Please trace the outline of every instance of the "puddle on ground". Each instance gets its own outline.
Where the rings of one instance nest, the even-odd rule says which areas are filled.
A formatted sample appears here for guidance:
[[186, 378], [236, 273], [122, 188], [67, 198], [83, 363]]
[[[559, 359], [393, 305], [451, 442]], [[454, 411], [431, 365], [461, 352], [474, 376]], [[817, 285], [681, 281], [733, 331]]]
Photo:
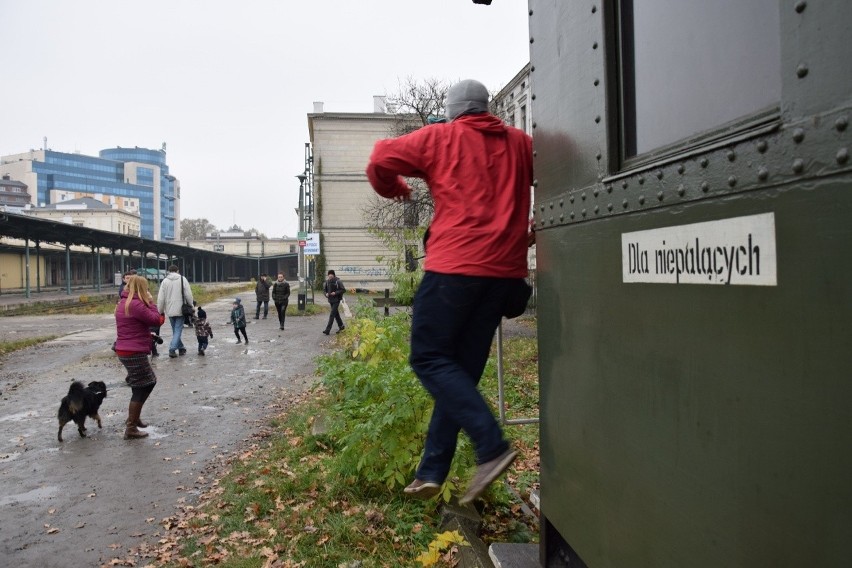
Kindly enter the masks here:
[[33, 410], [0, 417], [0, 422], [4, 422], [9, 421], [19, 422], [30, 418], [34, 418], [39, 416], [38, 411]]
[[160, 439], [165, 438], [170, 436], [170, 434], [158, 432], [156, 428], [149, 426], [145, 431], [149, 433], [148, 439]]
[[29, 502], [34, 502], [48, 499], [54, 496], [59, 490], [58, 486], [48, 486], [31, 490], [27, 492], [14, 495], [10, 495], [5, 497], [0, 497], [0, 508], [11, 504], [15, 504]]

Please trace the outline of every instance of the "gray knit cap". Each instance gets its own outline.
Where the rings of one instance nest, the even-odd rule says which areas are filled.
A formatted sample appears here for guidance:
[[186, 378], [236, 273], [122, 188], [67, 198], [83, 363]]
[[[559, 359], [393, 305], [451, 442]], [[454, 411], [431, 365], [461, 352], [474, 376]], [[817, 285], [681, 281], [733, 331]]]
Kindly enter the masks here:
[[445, 114], [448, 119], [452, 120], [464, 114], [482, 113], [488, 111], [488, 104], [489, 94], [487, 88], [481, 83], [477, 81], [468, 79], [460, 82], [448, 88], [445, 107]]

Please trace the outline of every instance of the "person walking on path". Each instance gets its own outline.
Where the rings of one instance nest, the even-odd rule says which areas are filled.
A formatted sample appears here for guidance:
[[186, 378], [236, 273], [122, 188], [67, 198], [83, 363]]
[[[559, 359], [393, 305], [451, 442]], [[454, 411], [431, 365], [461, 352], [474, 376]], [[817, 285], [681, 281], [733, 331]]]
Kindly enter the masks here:
[[270, 295], [269, 290], [272, 285], [269, 281], [269, 278], [267, 274], [262, 274], [257, 282], [255, 290], [257, 301], [257, 307], [254, 319], [259, 319], [261, 307], [261, 304], [263, 307], [263, 319], [267, 319], [269, 308]]
[[209, 343], [208, 338], [213, 339], [213, 334], [212, 329], [207, 319], [206, 311], [200, 306], [198, 306], [196, 313], [192, 318], [193, 323], [198, 344], [198, 354], [204, 356]]
[[117, 338], [115, 346], [115, 352], [129, 374], [126, 379], [132, 391], [124, 435], [125, 439], [145, 438], [148, 434], [139, 430], [148, 427], [141, 419], [141, 412], [145, 402], [156, 385], [157, 379], [148, 357], [152, 344], [150, 328], [162, 324], [165, 318], [160, 313], [149, 290], [147, 279], [134, 274], [129, 280], [115, 311]]
[[339, 307], [346, 290], [342, 282], [336, 276], [334, 270], [329, 270], [327, 274], [327, 279], [323, 285], [324, 294], [328, 299], [331, 309], [327, 325], [323, 332], [325, 335], [329, 335], [333, 324], [336, 320], [338, 327], [337, 334], [345, 329], [345, 325], [339, 313]]
[[247, 345], [249, 342], [246, 331], [246, 321], [245, 310], [241, 303], [241, 298], [235, 298], [232, 305], [232, 309], [230, 315], [230, 322], [234, 327], [234, 332], [237, 338], [236, 344], [242, 343], [240, 336], [241, 332], [244, 339]]
[[168, 317], [172, 331], [172, 337], [169, 347], [169, 357], [173, 358], [186, 353], [186, 348], [182, 341], [182, 335], [184, 323], [184, 318], [182, 307], [184, 303], [193, 304], [193, 298], [190, 286], [186, 278], [180, 275], [176, 265], [169, 265], [168, 273], [161, 283], [158, 294], [157, 305], [160, 313]]
[[401, 176], [419, 177], [428, 184], [434, 203], [434, 214], [426, 246], [425, 273], [415, 297], [411, 334], [410, 365], [435, 402], [425, 442], [425, 448], [413, 482], [403, 490], [408, 495], [427, 499], [438, 494], [449, 472], [460, 430], [464, 430], [473, 442], [478, 466], [461, 504], [471, 502], [511, 465], [516, 456], [478, 388], [497, 326], [510, 303], [526, 285], [528, 224], [532, 181], [532, 140], [524, 131], [508, 126], [488, 111], [488, 91], [481, 82], [466, 79], [450, 87], [445, 104], [447, 123], [431, 125], [394, 139], [380, 140], [375, 144], [366, 172], [373, 189], [383, 197], [399, 201], [410, 200], [411, 190]]
[[277, 280], [273, 283], [271, 293], [272, 299], [277, 312], [279, 323], [279, 329], [284, 330], [286, 315], [286, 311], [289, 301], [290, 291], [291, 293], [290, 284], [284, 280], [284, 274], [279, 272], [277, 276]]

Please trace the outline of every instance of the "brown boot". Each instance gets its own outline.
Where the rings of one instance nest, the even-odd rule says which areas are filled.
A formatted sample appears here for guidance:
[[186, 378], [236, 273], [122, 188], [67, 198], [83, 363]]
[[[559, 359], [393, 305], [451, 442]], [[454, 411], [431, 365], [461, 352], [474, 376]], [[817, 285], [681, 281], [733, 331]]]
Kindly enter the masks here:
[[148, 436], [148, 433], [139, 431], [138, 428], [139, 419], [143, 403], [130, 401], [128, 412], [128, 417], [126, 421], [126, 427], [124, 435], [124, 439], [128, 439], [143, 438]]

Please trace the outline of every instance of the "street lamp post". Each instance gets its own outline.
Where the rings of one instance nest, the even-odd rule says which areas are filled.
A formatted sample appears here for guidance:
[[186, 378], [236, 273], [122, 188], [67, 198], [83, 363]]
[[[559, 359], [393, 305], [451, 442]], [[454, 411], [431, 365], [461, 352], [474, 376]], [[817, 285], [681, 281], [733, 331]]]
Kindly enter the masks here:
[[299, 206], [298, 210], [299, 216], [299, 230], [298, 237], [299, 241], [298, 258], [298, 276], [299, 280], [298, 307], [299, 312], [306, 310], [307, 282], [307, 277], [305, 271], [305, 256], [303, 243], [305, 239], [304, 189], [305, 181], [308, 177], [304, 174], [300, 174], [296, 176], [300, 180], [299, 197]]

